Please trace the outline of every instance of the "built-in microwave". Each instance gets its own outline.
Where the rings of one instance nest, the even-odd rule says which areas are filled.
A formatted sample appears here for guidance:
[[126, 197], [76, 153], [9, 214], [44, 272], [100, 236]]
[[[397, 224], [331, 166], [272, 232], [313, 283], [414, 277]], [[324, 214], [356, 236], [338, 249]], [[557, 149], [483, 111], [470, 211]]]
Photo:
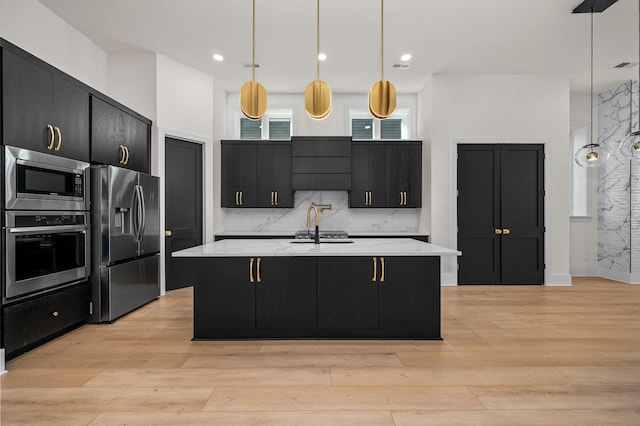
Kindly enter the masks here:
[[52, 155], [10, 146], [5, 146], [5, 209], [10, 210], [76, 210], [80, 211], [89, 210], [89, 164], [84, 162]]

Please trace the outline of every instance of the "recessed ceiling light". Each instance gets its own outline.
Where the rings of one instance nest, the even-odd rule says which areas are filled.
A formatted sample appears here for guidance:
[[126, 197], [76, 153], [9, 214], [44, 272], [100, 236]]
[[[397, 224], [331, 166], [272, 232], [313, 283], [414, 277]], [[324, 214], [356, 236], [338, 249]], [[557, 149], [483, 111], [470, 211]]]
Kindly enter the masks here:
[[218, 54], [214, 54], [213, 57], [214, 60], [219, 61], [223, 61], [224, 59], [224, 57], [222, 55]]
[[323, 61], [327, 59], [327, 55], [324, 53], [319, 53], [318, 56], [318, 60]]
[[409, 61], [412, 57], [412, 55], [407, 53], [408, 54], [403, 54], [400, 59], [401, 59], [401, 61], [405, 62]]

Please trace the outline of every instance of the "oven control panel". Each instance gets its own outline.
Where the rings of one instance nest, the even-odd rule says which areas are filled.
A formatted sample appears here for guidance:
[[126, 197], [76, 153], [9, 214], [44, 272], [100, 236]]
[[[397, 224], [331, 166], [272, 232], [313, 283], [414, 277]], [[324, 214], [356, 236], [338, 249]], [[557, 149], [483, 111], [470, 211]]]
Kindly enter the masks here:
[[20, 227], [58, 226], [69, 225], [81, 225], [85, 224], [85, 214], [50, 214], [45, 215], [41, 214], [39, 215], [21, 215], [15, 217], [15, 226]]

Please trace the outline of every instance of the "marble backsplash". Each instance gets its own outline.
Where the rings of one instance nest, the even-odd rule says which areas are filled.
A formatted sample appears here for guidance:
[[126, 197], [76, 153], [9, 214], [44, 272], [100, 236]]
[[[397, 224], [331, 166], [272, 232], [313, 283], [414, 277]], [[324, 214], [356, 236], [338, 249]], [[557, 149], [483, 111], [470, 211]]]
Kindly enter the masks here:
[[[604, 166], [598, 168], [598, 268], [628, 274], [640, 272], [640, 164], [628, 160], [623, 157], [618, 148], [621, 140], [628, 134], [630, 113], [632, 121], [632, 129], [636, 131], [638, 124], [638, 82], [627, 82], [613, 89], [600, 94], [598, 105], [598, 142], [609, 150], [610, 158]], [[629, 105], [632, 87], [633, 93], [633, 107]]]
[[226, 232], [293, 232], [306, 228], [306, 219], [307, 209], [312, 202], [319, 204], [331, 204], [331, 210], [326, 210], [320, 214], [320, 228], [326, 230], [345, 230], [349, 232], [418, 232], [420, 209], [386, 209], [382, 208], [370, 209], [348, 209], [348, 193], [344, 191], [295, 191], [294, 196], [294, 209], [269, 209], [265, 208], [255, 209], [226, 209]]

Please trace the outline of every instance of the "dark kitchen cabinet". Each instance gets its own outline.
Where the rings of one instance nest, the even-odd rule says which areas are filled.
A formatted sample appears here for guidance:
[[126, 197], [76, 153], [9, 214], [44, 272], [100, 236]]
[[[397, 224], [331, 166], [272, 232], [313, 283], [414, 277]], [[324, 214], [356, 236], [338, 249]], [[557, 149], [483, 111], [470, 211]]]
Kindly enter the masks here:
[[11, 48], [3, 41], [2, 58], [2, 82], [3, 144], [89, 162], [90, 157], [89, 132], [89, 92], [69, 76], [32, 56], [15, 48]]
[[222, 176], [221, 203], [222, 207], [252, 207], [289, 208], [293, 207], [293, 195], [291, 183], [291, 141], [265, 141], [259, 142], [237, 141], [222, 141]]
[[363, 207], [414, 208], [421, 207], [422, 155], [422, 143], [418, 141], [396, 141], [392, 142], [380, 141], [353, 141], [352, 146], [352, 175], [350, 196], [350, 208]]
[[440, 269], [438, 257], [318, 257], [318, 327], [331, 330], [327, 332], [338, 337], [368, 336], [373, 333], [378, 337], [440, 337], [440, 287], [439, 283]]
[[3, 308], [4, 344], [7, 358], [12, 358], [81, 324], [88, 319], [90, 305], [89, 284], [86, 282], [81, 284], [25, 301], [17, 302]]
[[145, 173], [150, 173], [151, 167], [151, 154], [150, 149], [151, 127], [149, 122], [133, 115], [123, 109], [95, 96], [91, 96], [91, 161], [97, 163], [117, 166]]
[[[194, 295], [194, 339], [214, 336], [218, 338], [233, 337], [291, 337], [299, 335], [305, 329], [312, 329], [316, 327], [316, 285], [315, 258], [260, 257], [248, 258], [210, 258], [198, 260], [189, 269], [196, 272]], [[177, 262], [189, 262], [194, 260], [177, 258]]]

